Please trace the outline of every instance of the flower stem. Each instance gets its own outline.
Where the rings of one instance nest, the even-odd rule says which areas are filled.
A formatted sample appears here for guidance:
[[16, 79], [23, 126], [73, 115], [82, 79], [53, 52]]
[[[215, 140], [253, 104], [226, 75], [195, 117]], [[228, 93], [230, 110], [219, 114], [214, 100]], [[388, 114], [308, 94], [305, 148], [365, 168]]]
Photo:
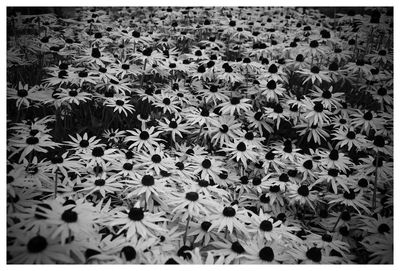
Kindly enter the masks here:
[[58, 197], [57, 196], [58, 182], [58, 168], [55, 173], [55, 179], [54, 194], [54, 198]]
[[374, 211], [376, 207], [376, 193], [377, 189], [378, 173], [378, 165], [379, 157], [379, 153], [377, 150], [375, 161], [375, 172], [374, 187], [372, 201], [372, 210]]
[[185, 233], [183, 239], [184, 246], [186, 244], [187, 234], [189, 223], [191, 218], [190, 215], [189, 215], [187, 219], [187, 221], [185, 229]]

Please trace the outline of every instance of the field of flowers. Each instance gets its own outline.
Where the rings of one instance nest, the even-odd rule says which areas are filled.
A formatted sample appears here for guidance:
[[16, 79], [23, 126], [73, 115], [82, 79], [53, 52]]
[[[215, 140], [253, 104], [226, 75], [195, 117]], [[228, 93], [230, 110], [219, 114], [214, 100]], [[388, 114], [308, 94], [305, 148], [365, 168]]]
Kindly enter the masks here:
[[393, 8], [360, 8], [328, 17], [317, 9], [286, 7], [162, 7], [100, 8], [80, 7], [63, 14], [59, 12], [25, 15], [17, 8], [9, 8], [7, 19], [7, 263], [24, 264], [28, 263], [187, 264], [309, 264], [393, 263]]

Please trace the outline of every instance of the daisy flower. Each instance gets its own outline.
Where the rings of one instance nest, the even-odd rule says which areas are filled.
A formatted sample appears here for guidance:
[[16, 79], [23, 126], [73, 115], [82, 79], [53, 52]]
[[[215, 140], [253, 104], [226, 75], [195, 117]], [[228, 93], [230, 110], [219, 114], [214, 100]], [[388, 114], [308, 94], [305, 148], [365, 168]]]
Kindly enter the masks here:
[[216, 203], [212, 199], [212, 198], [194, 191], [191, 187], [187, 187], [180, 193], [173, 193], [172, 191], [172, 196], [170, 200], [171, 205], [174, 207], [171, 212], [175, 213], [175, 217], [179, 217], [183, 221], [187, 219], [203, 217], [209, 216], [216, 207]]
[[54, 238], [60, 236], [62, 245], [67, 239], [72, 236], [81, 237], [89, 236], [93, 236], [94, 232], [94, 222], [95, 216], [93, 210], [93, 206], [89, 203], [85, 202], [83, 198], [75, 202], [76, 201], [71, 200], [67, 200], [64, 204], [61, 202], [61, 198], [57, 198], [47, 203], [51, 206], [51, 210], [43, 209], [46, 213], [42, 215], [48, 218], [46, 219], [50, 225], [54, 225], [55, 228], [50, 237]]
[[145, 168], [148, 172], [152, 169], [157, 173], [155, 174], [160, 174], [161, 171], [165, 171], [168, 172], [170, 168], [171, 170], [173, 167], [173, 159], [171, 158], [163, 151], [162, 150], [160, 146], [159, 145], [156, 149], [150, 148], [147, 153], [141, 152], [138, 158], [139, 165], [137, 166]]
[[120, 156], [116, 149], [111, 148], [109, 149], [104, 149], [103, 147], [97, 146], [99, 147], [95, 147], [89, 152], [79, 154], [80, 160], [85, 163], [89, 166], [93, 167], [98, 165], [104, 167], [105, 167], [107, 161], [112, 161]]
[[251, 100], [244, 98], [234, 97], [229, 100], [231, 101], [224, 102], [220, 104], [221, 108], [221, 113], [224, 114], [234, 115], [235, 114], [241, 114], [243, 110], [245, 112], [252, 110], [252, 106], [247, 103]]
[[305, 205], [310, 206], [314, 211], [316, 202], [318, 199], [317, 191], [311, 190], [310, 191], [310, 186], [304, 185], [293, 184], [289, 185], [288, 196], [290, 204], [298, 203], [301, 205]]
[[346, 147], [347, 145], [347, 150], [350, 151], [350, 149], [354, 146], [355, 148], [360, 150], [364, 149], [367, 142], [364, 136], [358, 133], [357, 133], [352, 129], [347, 130], [343, 129], [344, 130], [338, 130], [337, 132], [333, 133], [333, 135], [332, 139], [338, 141], [338, 146], [341, 147]]
[[141, 198], [145, 203], [146, 207], [149, 207], [149, 209], [152, 209], [156, 200], [159, 204], [163, 204], [163, 196], [168, 193], [170, 189], [166, 185], [166, 178], [158, 178], [153, 176], [149, 174], [142, 175], [135, 173], [133, 177], [125, 180], [124, 179], [124, 183], [128, 186], [126, 190], [127, 193], [126, 198]]
[[104, 106], [113, 108], [113, 112], [118, 112], [118, 114], [119, 114], [123, 113], [127, 118], [128, 114], [128, 113], [132, 113], [135, 111], [135, 107], [129, 102], [131, 101], [129, 96], [121, 95], [115, 95], [115, 96], [108, 98], [107, 97], [104, 101]]
[[45, 264], [68, 263], [74, 263], [73, 259], [68, 256], [67, 252], [65, 247], [60, 245], [59, 239], [55, 239], [51, 238], [49, 232], [42, 232], [41, 234], [37, 234], [33, 233], [29, 234], [25, 231], [21, 232], [8, 233], [12, 236], [16, 238], [12, 245], [8, 246], [7, 249], [13, 258], [8, 262], [19, 264]]
[[161, 217], [161, 213], [154, 213], [146, 212], [137, 206], [132, 208], [114, 212], [111, 216], [109, 221], [107, 224], [110, 226], [120, 226], [120, 230], [116, 233], [118, 234], [126, 230], [126, 239], [130, 240], [138, 235], [144, 238], [153, 237], [162, 232], [165, 232], [166, 230], [155, 223], [166, 221], [166, 219]]
[[231, 142], [240, 136], [241, 129], [241, 125], [233, 116], [223, 115], [218, 118], [218, 126], [214, 126], [214, 124], [213, 123], [210, 127], [209, 132], [211, 136], [211, 142], [215, 145], [223, 146]]
[[353, 207], [357, 212], [361, 214], [360, 208], [369, 214], [370, 210], [368, 209], [369, 203], [365, 200], [364, 195], [362, 192], [356, 193], [353, 189], [349, 189], [349, 192], [345, 191], [343, 194], [333, 195], [328, 195], [325, 197], [329, 200], [329, 204], [342, 204], [349, 207]]
[[210, 221], [206, 220], [201, 220], [198, 222], [192, 222], [187, 234], [188, 238], [190, 236], [197, 236], [194, 240], [195, 243], [200, 242], [205, 246], [206, 246], [211, 243], [210, 242], [218, 239], [218, 235], [214, 232], [209, 230], [212, 224]]
[[212, 221], [212, 225], [210, 226], [209, 230], [216, 228], [218, 233], [223, 230], [227, 231], [232, 235], [234, 228], [238, 232], [245, 234], [247, 237], [247, 231], [244, 224], [248, 219], [248, 211], [243, 208], [238, 209], [237, 204], [232, 206], [219, 206], [217, 213], [211, 214], [210, 217], [210, 221]]
[[315, 102], [321, 102], [324, 107], [325, 108], [330, 111], [332, 109], [341, 107], [340, 101], [343, 96], [343, 92], [337, 92], [333, 93], [333, 86], [330, 86], [328, 90], [323, 90], [316, 86], [314, 86], [315, 90], [311, 92], [311, 96], [314, 98], [312, 100]]
[[113, 177], [107, 177], [105, 173], [100, 174], [102, 175], [96, 176], [91, 176], [86, 178], [86, 182], [85, 182], [78, 186], [83, 187], [79, 191], [85, 194], [85, 198], [86, 197], [94, 193], [99, 192], [104, 199], [106, 197], [106, 193], [111, 194], [120, 191], [123, 186], [121, 182], [120, 184], [117, 179]]
[[80, 134], [76, 134], [76, 138], [70, 135], [69, 136], [72, 141], [65, 141], [65, 145], [69, 146], [71, 149], [76, 151], [76, 153], [83, 153], [91, 151], [93, 148], [98, 147], [105, 147], [103, 146], [105, 145], [100, 143], [101, 139], [97, 139], [95, 135], [89, 138], [87, 133], [84, 133], [83, 138]]
[[241, 161], [246, 169], [247, 167], [247, 162], [248, 160], [253, 161], [257, 159], [255, 158], [259, 155], [253, 150], [253, 145], [249, 145], [248, 143], [242, 141], [236, 140], [235, 142], [231, 142], [227, 144], [228, 145], [222, 149], [227, 152], [231, 158], [229, 159], [233, 159], [237, 161], [237, 162]]
[[218, 175], [222, 172], [222, 167], [220, 167], [224, 164], [216, 158], [215, 157], [207, 156], [208, 157], [200, 156], [195, 156], [197, 157], [193, 157], [193, 158], [196, 163], [195, 167], [194, 174], [199, 174], [201, 179], [208, 181], [212, 178], [214, 180], [218, 179]]
[[166, 118], [163, 119], [163, 121], [158, 120], [159, 128], [162, 131], [167, 133], [171, 133], [171, 137], [174, 142], [176, 142], [176, 136], [178, 136], [183, 139], [183, 134], [187, 134], [191, 132], [188, 129], [191, 127], [186, 123], [185, 123], [183, 118], [180, 116], [176, 117], [178, 118], [173, 118], [170, 120]]
[[247, 242], [245, 248], [249, 256], [247, 258], [243, 263], [246, 264], [280, 264], [281, 262], [290, 263], [295, 263], [294, 257], [289, 254], [283, 245], [275, 241], [273, 242], [264, 242], [261, 238], [256, 240], [252, 240], [249, 242]]
[[329, 108], [325, 108], [322, 102], [314, 102], [307, 98], [305, 98], [303, 102], [304, 103], [305, 113], [303, 114], [305, 119], [309, 122], [310, 125], [315, 125], [317, 124], [322, 126], [324, 124], [330, 123], [330, 118], [329, 118], [332, 113], [327, 109]]
[[133, 130], [127, 130], [127, 131], [130, 135], [126, 136], [124, 140], [126, 142], [129, 144], [129, 149], [135, 149], [136, 151], [140, 151], [145, 148], [148, 150], [159, 147], [159, 142], [162, 142], [163, 140], [157, 137], [161, 134], [161, 131], [156, 131], [154, 126], [147, 129], [141, 130], [137, 129]]

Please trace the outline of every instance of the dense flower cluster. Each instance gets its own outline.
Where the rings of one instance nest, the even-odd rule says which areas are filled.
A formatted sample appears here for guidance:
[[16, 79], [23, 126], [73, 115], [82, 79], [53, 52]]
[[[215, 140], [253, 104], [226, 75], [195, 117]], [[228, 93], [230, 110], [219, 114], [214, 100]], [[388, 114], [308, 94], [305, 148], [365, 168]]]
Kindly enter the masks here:
[[393, 263], [393, 11], [389, 8], [364, 9], [361, 15], [351, 10], [346, 14], [338, 13], [331, 18], [312, 8], [245, 7], [136, 8], [76, 8], [74, 15], [64, 18], [48, 13], [41, 15], [8, 14], [7, 21], [10, 30], [7, 37], [7, 259], [9, 263], [42, 263], [228, 264]]

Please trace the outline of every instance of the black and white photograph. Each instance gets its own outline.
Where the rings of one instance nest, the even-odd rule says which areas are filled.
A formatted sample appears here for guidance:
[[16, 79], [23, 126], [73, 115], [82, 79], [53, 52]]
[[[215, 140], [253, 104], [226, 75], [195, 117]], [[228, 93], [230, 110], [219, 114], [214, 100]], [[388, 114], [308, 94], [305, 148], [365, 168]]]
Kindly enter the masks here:
[[6, 157], [3, 162], [7, 185], [3, 218], [6, 235], [3, 254], [7, 266], [22, 265], [74, 264], [87, 265], [161, 265], [168, 264], [191, 265], [338, 265], [393, 265], [396, 260], [394, 253], [394, 47], [394, 6], [342, 6], [267, 6], [245, 6], [208, 6], [179, 6], [167, 1], [159, 6], [131, 6], [124, 6], [46, 6], [6, 6], [5, 74], [6, 96], [4, 127]]

